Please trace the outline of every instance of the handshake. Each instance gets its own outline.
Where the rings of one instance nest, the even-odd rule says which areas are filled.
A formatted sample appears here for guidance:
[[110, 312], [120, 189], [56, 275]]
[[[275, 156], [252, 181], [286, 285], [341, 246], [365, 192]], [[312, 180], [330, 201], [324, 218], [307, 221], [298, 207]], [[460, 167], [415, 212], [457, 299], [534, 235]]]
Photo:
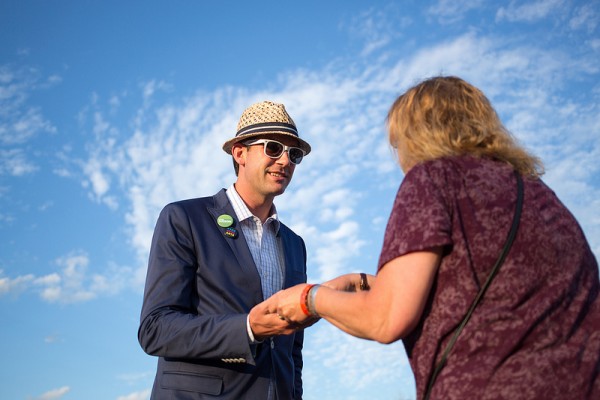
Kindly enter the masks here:
[[[317, 293], [330, 291], [353, 292], [368, 290], [375, 280], [375, 276], [359, 273], [343, 275], [319, 285], [311, 284], [300, 284], [278, 292], [266, 300], [252, 308], [249, 314], [249, 323], [256, 340], [263, 340], [274, 335], [289, 335], [298, 330], [311, 326], [319, 320], [321, 316], [318, 311], [316, 303]], [[324, 301], [323, 308], [329, 309], [324, 295]]]

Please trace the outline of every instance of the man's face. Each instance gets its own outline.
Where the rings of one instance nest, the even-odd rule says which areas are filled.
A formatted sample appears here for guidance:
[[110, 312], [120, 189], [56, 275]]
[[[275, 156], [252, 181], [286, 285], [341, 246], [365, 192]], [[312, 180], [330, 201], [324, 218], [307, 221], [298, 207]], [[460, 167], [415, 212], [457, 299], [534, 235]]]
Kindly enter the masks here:
[[[235, 146], [241, 146], [240, 150], [232, 149], [240, 152], [242, 162], [238, 161], [240, 168], [236, 188], [242, 188], [249, 190], [253, 196], [260, 196], [265, 199], [269, 198], [271, 200], [276, 196], [283, 193], [291, 181], [296, 165], [290, 162], [288, 153], [284, 151], [280, 158], [275, 159], [268, 157], [264, 152], [264, 144], [257, 144], [246, 147], [239, 145]], [[277, 136], [279, 137], [271, 138], [287, 146], [297, 146], [298, 144], [296, 140], [292, 138]]]

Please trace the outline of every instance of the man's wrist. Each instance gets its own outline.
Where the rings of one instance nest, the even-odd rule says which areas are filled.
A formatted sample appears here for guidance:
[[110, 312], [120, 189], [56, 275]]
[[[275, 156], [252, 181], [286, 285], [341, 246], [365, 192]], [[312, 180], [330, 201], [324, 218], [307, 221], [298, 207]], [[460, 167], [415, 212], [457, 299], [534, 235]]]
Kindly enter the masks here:
[[262, 343], [262, 340], [257, 340], [255, 337], [250, 324], [250, 316], [248, 313], [247, 318], [247, 332], [250, 344], [255, 344]]

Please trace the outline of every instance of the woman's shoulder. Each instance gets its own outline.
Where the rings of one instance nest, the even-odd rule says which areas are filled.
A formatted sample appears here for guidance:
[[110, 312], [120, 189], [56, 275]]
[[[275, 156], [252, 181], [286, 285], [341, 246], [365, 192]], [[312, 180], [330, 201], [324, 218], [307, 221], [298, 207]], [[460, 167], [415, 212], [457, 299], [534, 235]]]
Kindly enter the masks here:
[[512, 174], [512, 167], [505, 163], [487, 158], [468, 156], [464, 156], [448, 157], [440, 158], [423, 162], [416, 165], [406, 174], [406, 178], [419, 177], [426, 176], [431, 179], [436, 180], [441, 180], [446, 183], [450, 183], [454, 180], [462, 182], [466, 179], [488, 179], [493, 176], [508, 176]]

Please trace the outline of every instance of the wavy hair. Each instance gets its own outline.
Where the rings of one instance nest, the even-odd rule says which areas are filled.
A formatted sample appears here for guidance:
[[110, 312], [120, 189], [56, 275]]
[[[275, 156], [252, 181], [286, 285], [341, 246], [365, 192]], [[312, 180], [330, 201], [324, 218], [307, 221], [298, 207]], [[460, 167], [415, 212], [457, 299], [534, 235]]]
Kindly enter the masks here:
[[397, 149], [400, 161], [410, 166], [426, 161], [439, 158], [466, 155], [491, 158], [508, 163], [523, 176], [538, 177], [545, 173], [541, 160], [528, 152], [520, 146], [510, 132], [503, 125], [490, 102], [480, 90], [458, 77], [441, 76], [428, 79], [409, 89], [394, 102], [387, 116], [388, 138], [391, 145]]

